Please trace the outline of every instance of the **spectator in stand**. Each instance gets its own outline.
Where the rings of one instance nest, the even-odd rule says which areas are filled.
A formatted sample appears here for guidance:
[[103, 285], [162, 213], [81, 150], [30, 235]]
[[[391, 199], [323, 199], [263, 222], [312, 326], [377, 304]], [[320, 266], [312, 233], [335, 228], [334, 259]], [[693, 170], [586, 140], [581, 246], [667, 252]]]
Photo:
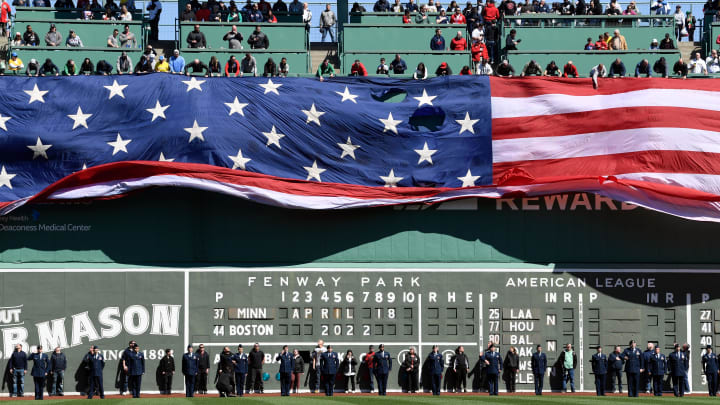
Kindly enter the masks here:
[[416, 13], [415, 18], [415, 23], [418, 24], [428, 24], [430, 23], [427, 12], [427, 8], [424, 4], [418, 13]]
[[34, 58], [29, 60], [29, 62], [25, 72], [27, 76], [35, 77], [39, 75], [39, 70], [40, 66], [39, 62], [35, 59]]
[[277, 23], [278, 21], [274, 14], [272, 10], [269, 10], [265, 22], [270, 23]]
[[457, 8], [456, 8], [454, 13], [450, 18], [450, 22], [454, 24], [467, 24], [466, 18], [465, 17], [462, 13], [459, 7]]
[[405, 24], [412, 24], [412, 20], [410, 15], [410, 11], [409, 10], [405, 10], [402, 19], [402, 23]]
[[616, 29], [615, 31], [614, 29], [614, 34], [610, 42], [610, 49], [615, 50], [627, 50], [628, 46], [625, 37], [621, 35], [618, 29]]
[[235, 5], [232, 5], [229, 10], [228, 17], [227, 15], [226, 21], [229, 22], [233, 22], [237, 23], [241, 22], [241, 18], [237, 8]]
[[364, 7], [357, 2], [354, 2], [351, 11], [351, 13], [356, 14], [365, 13], [366, 11], [365, 7]]
[[390, 70], [395, 74], [404, 74], [407, 69], [407, 66], [405, 62], [400, 56], [399, 54], [396, 54], [394, 59], [391, 63], [390, 66]]
[[335, 42], [334, 27], [337, 21], [336, 17], [334, 13], [331, 9], [331, 4], [326, 4], [325, 10], [321, 13], [320, 20], [320, 31], [322, 35], [321, 41], [324, 42], [328, 33], [330, 36], [331, 42]]
[[476, 25], [480, 18], [478, 13], [478, 9], [475, 7], [473, 7], [471, 2], [468, 2], [466, 7], [463, 11], [463, 16], [464, 14], [467, 24], [467, 28], [470, 32], [475, 25]]
[[451, 40], [450, 49], [452, 51], [463, 51], [467, 50], [467, 43], [466, 39], [462, 36], [462, 31], [457, 31], [456, 37], [455, 37]]
[[26, 26], [26, 31], [23, 35], [23, 40], [27, 46], [38, 46], [39, 44], [39, 38], [37, 34], [33, 30], [30, 24]]
[[69, 33], [69, 35], [66, 41], [66, 45], [69, 47], [84, 47], [83, 43], [79, 36], [75, 33], [75, 31], [71, 29]]
[[517, 6], [515, 1], [513, 0], [503, 0], [501, 3], [500, 8], [499, 10], [502, 16], [512, 16], [517, 14]]
[[423, 80], [427, 79], [427, 70], [424, 64], [425, 63], [420, 62], [418, 65], [415, 72], [413, 74], [413, 79], [416, 80]]
[[507, 35], [505, 43], [506, 45], [506, 49], [507, 51], [512, 50], [517, 50], [517, 46], [521, 41], [521, 39], [516, 39], [516, 31], [515, 29], [511, 29], [509, 34]]
[[148, 44], [145, 49], [143, 53], [143, 55], [145, 55], [149, 62], [153, 67], [153, 69], [156, 62], [157, 54], [153, 49], [151, 45]]
[[445, 10], [442, 10], [436, 18], [436, 24], [448, 24], [449, 22], [449, 20], [446, 14]]
[[2, 36], [10, 38], [11, 29], [10, 31], [11, 25], [11, 21], [12, 8], [6, 0], [2, 0], [2, 4], [0, 6], [0, 23], [2, 31]]
[[108, 76], [106, 75], [111, 75], [112, 73], [113, 68], [112, 67], [108, 62], [104, 60], [101, 60], [97, 62], [96, 67], [96, 73], [99, 75]]
[[50, 58], [47, 58], [44, 64], [40, 67], [39, 71], [39, 75], [42, 76], [59, 76], [60, 72], [58, 68], [52, 61]]
[[303, 23], [305, 23], [307, 31], [308, 30], [309, 30], [312, 18], [312, 13], [309, 9], [307, 3], [303, 3], [303, 12], [302, 10], [303, 18]]
[[162, 11], [162, 3], [158, 0], [151, 0], [151, 3], [147, 6], [148, 14], [148, 19], [150, 23], [150, 32], [149, 39], [152, 41], [157, 41], [159, 33], [158, 30], [159, 22]]
[[94, 65], [90, 60], [89, 58], [85, 58], [82, 63], [80, 67], [79, 74], [82, 75], [92, 75], [94, 72]]
[[25, 68], [23, 61], [19, 58], [17, 53], [12, 51], [11, 56], [11, 57], [8, 61], [8, 69], [11, 73], [16, 74], [20, 73], [23, 68]]
[[711, 54], [706, 60], [706, 65], [708, 73], [713, 74], [720, 73], [720, 61], [718, 57], [718, 52], [716, 49], [712, 49]]
[[[105, 21], [115, 21], [116, 19], [114, 14], [112, 10], [108, 8], [108, 10], [107, 8], [102, 16], [102, 20]], [[87, 19], [91, 19], [93, 18], [89, 18]]]
[[488, 54], [487, 49], [484, 43], [480, 41], [481, 40], [477, 38], [473, 40], [471, 46], [471, 53], [473, 62], [476, 68], [481, 61], [482, 60], [488, 60]]
[[257, 64], [256, 60], [250, 53], [246, 53], [244, 58], [240, 62], [240, 76], [248, 75], [252, 75], [253, 77], [257, 77]]
[[154, 70], [153, 65], [147, 55], [143, 54], [140, 58], [134, 69], [135, 74], [141, 74], [152, 73]]
[[441, 76], [449, 76], [453, 74], [451, 69], [447, 63], [446, 62], [442, 62], [438, 67], [435, 72], [436, 76], [440, 77]]
[[574, 15], [575, 13], [575, 7], [573, 3], [568, 0], [564, 0], [560, 7], [560, 14], [563, 15]]
[[[231, 55], [225, 66], [225, 76], [228, 77], [236, 77], [240, 75], [240, 64], [236, 59], [234, 55]], [[248, 55], [250, 54], [245, 54]]]
[[62, 42], [62, 37], [60, 33], [58, 33], [55, 24], [51, 24], [50, 27], [49, 32], [46, 34], [45, 39], [46, 46], [55, 47], [59, 46]]
[[676, 75], [681, 76], [684, 80], [687, 76], [688, 72], [688, 68], [687, 64], [685, 64], [682, 58], [682, 57], [674, 64], [673, 69], [673, 73]]
[[318, 68], [316, 75], [319, 79], [320, 81], [324, 81], [324, 76], [327, 76], [331, 78], [335, 76], [334, 68], [333, 68], [332, 64], [329, 63], [329, 59], [325, 58]]
[[670, 34], [666, 32], [664, 39], [660, 41], [660, 45], [659, 48], [662, 49], [675, 49], [673, 40], [670, 38]]
[[288, 7], [286, 3], [281, 0], [279, 0], [273, 5], [272, 10], [275, 13], [287, 13], [288, 11]]
[[248, 43], [251, 47], [251, 49], [267, 49], [269, 46], [269, 40], [267, 36], [261, 30], [261, 26], [256, 26], [255, 29], [248, 39]]
[[658, 73], [662, 78], [667, 78], [668, 76], [668, 69], [666, 61], [664, 57], [661, 57], [658, 61], [657, 60], [653, 66], [653, 68], [654, 72]]
[[550, 13], [551, 11], [550, 7], [546, 4], [545, 0], [541, 0], [536, 7], [535, 10], [536, 13]]
[[185, 66], [184, 71], [185, 75], [188, 76], [195, 75], [199, 73], [205, 77], [209, 77], [209, 69], [207, 65], [198, 59], [194, 59], [193, 61]]
[[659, 44], [657, 39], [653, 39], [650, 45], [649, 49], [651, 50], [655, 50], [659, 49]]
[[461, 75], [473, 75], [471, 68], [469, 66], [465, 65], [461, 70], [462, 71], [458, 74]]
[[418, 5], [416, 4], [414, 0], [409, 0], [407, 4], [406, 2], [405, 9], [410, 11], [411, 13], [413, 12], [417, 12], [419, 9]]
[[531, 60], [524, 66], [521, 72], [521, 76], [542, 76], [543, 74], [542, 70], [541, 69], [538, 65], [535, 60]]
[[395, 13], [402, 13], [404, 12], [404, 8], [400, 2], [400, 0], [395, 0], [394, 4], [391, 7], [391, 11]]
[[259, 10], [265, 17], [271, 10], [271, 5], [265, 0], [260, 0], [257, 4]]
[[624, 77], [626, 74], [626, 69], [624, 64], [621, 60], [620, 58], [616, 58], [614, 62], [610, 65], [609, 72], [609, 76], [612, 77]]
[[132, 21], [132, 14], [130, 13], [125, 5], [124, 4], [121, 8], [119, 16], [119, 20], [122, 21]]
[[22, 38], [22, 34], [20, 32], [16, 32], [15, 37], [11, 42], [11, 47], [13, 47], [24, 46], [25, 44]]
[[652, 3], [652, 4], [650, 9], [657, 15], [669, 15], [670, 13], [670, 7], [668, 3], [666, 1], [662, 0], [657, 0]]
[[485, 26], [485, 43], [487, 47], [490, 59], [490, 63], [493, 64], [495, 63], [496, 48], [496, 44], [499, 40], [500, 31], [497, 27], [497, 23], [494, 21]]
[[171, 73], [176, 74], [182, 74], [186, 63], [184, 59], [180, 54], [178, 49], [175, 49], [172, 56], [169, 58], [168, 63], [170, 65], [170, 69]]
[[[289, 8], [289, 12], [293, 14], [303, 14], [304, 7], [304, 3], [300, 3], [298, 0], [294, 0], [290, 3]], [[363, 8], [363, 13], [364, 11], [364, 7], [360, 6]]]
[[503, 62], [497, 67], [496, 71], [496, 75], [502, 77], [511, 77], [515, 74], [515, 70], [514, 69], [509, 63], [506, 58], [505, 60], [501, 61]]
[[577, 4], [576, 5], [576, 15], [583, 15], [590, 14], [590, 5], [589, 5], [584, 1], [586, 0], [578, 0]]
[[566, 78], [570, 77], [575, 78], [579, 77], [579, 75], [578, 71], [576, 67], [573, 63], [572, 61], [569, 61], [564, 65], [563, 70], [563, 77]]
[[646, 59], [641, 60], [636, 66], [635, 71], [635, 77], [637, 78], [643, 75], [645, 75], [645, 77], [652, 77], [652, 72], [649, 63], [650, 62]]
[[482, 76], [492, 76], [494, 73], [492, 68], [487, 59], [481, 58], [479, 62], [476, 65], [476, 74]]
[[376, 70], [376, 74], [381, 74], [385, 75], [389, 74], [389, 67], [386, 63], [386, 62], [385, 58], [381, 58], [378, 66]]
[[598, 87], [598, 77], [605, 77], [607, 76], [607, 72], [603, 64], [599, 64], [595, 66], [590, 70], [589, 75], [592, 80], [593, 86], [596, 90]]
[[278, 66], [278, 76], [283, 77], [287, 77], [289, 73], [289, 66], [285, 57], [284, 56], [281, 60], [280, 64]]
[[112, 34], [108, 37], [106, 45], [107, 45], [107, 47], [115, 48], [119, 48], [119, 44], [118, 39], [119, 33], [118, 29], [114, 29]]
[[120, 48], [135, 48], [137, 45], [135, 34], [130, 31], [130, 27], [126, 24], [124, 28], [123, 32], [118, 35], [118, 39], [120, 43]]
[[190, 48], [206, 48], [207, 44], [206, 39], [204, 35], [200, 30], [200, 26], [197, 24], [195, 24], [194, 29], [187, 35], [186, 42]]
[[78, 73], [77, 67], [75, 63], [72, 59], [69, 59], [64, 66], [62, 74], [64, 75], [62, 76], [76, 76]]
[[357, 58], [351, 67], [351, 71], [350, 75], [353, 76], [366, 76], [369, 74], [368, 73], [365, 67]]
[[196, 20], [196, 16], [194, 11], [193, 11], [191, 3], [187, 3], [185, 7], [185, 8], [181, 14], [180, 19], [182, 21], [194, 21]]
[[635, 1], [632, 1], [623, 12], [623, 15], [637, 15], [638, 13], [638, 11], [636, 6]]
[[222, 70], [221, 66], [217, 57], [213, 55], [210, 60], [208, 64], [208, 74], [212, 77], [217, 77], [222, 76]]
[[263, 76], [266, 77], [274, 77], [278, 76], [277, 64], [274, 61], [270, 56], [266, 62], [263, 69]]
[[435, 35], [431, 38], [430, 45], [431, 50], [436, 51], [444, 51], [445, 49], [445, 41], [442, 35], [441, 36], [441, 32], [440, 28], [435, 30]]
[[155, 72], [164, 73], [170, 73], [171, 69], [169, 64], [165, 59], [163, 55], [162, 55], [158, 58], [158, 62], [155, 64], [154, 69]]
[[117, 58], [116, 67], [117, 72], [121, 75], [124, 74], [133, 74], [133, 66], [131, 58], [126, 54], [128, 52], [122, 51], [121, 55]]
[[249, 14], [249, 22], [251, 22], [260, 23], [264, 21], [263, 15], [261, 11], [259, 9], [257, 4], [252, 5], [252, 9]]
[[373, 11], [376, 12], [389, 12], [390, 10], [390, 5], [387, 0], [377, 0], [375, 4], [374, 3]]
[[583, 49], [586, 50], [594, 50], [595, 48], [595, 46], [592, 40], [592, 38], [587, 38], [587, 41]]
[[425, 5], [427, 12], [431, 12], [434, 13], [439, 12], [439, 11], [432, 0], [428, 0], [428, 3]]
[[608, 7], [607, 8], [605, 14], [608, 15], [621, 15], [622, 11], [620, 6], [617, 2], [616, 0], [612, 0]]
[[675, 37], [679, 43], [682, 39], [682, 32], [685, 27], [685, 13], [681, 9], [681, 5], [677, 5], [675, 13], [673, 16], [675, 29]]
[[494, 0], [488, 0], [487, 5], [483, 10], [481, 14], [485, 23], [485, 25], [489, 25], [490, 23], [498, 20], [500, 16], [499, 10], [496, 8]]
[[694, 42], [694, 34], [696, 27], [696, 18], [692, 15], [692, 11], [687, 11], [686, 13], [685, 26], [686, 29], [688, 34], [688, 41], [693, 42]]
[[559, 77], [560, 75], [559, 67], [556, 65], [555, 61], [551, 61], [546, 67], [544, 72], [544, 76], [548, 76]]
[[210, 15], [211, 13], [207, 3], [203, 3], [200, 8], [196, 11], [195, 16], [195, 21], [210, 21]]
[[229, 49], [243, 49], [242, 45], [243, 37], [237, 30], [237, 26], [233, 25], [230, 31], [223, 36], [223, 40], [228, 41], [228, 45]]
[[689, 59], [688, 68], [692, 74], [707, 74], [708, 72], [707, 67], [705, 61], [701, 58], [701, 54], [698, 52], [696, 52], [693, 59]]

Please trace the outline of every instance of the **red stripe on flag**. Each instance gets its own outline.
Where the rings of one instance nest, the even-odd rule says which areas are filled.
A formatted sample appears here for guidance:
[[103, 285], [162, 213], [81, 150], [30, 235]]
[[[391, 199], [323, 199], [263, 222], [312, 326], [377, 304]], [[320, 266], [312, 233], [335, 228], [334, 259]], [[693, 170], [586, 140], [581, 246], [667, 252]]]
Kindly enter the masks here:
[[518, 77], [514, 78], [506, 78], [490, 77], [491, 97], [529, 97], [550, 94], [561, 94], [579, 96], [606, 95], [634, 91], [652, 89], [668, 89], [714, 91], [720, 91], [720, 81], [714, 80], [682, 80], [655, 78], [640, 79], [634, 78], [600, 79], [598, 90], [593, 89], [591, 78], [581, 79], [572, 79], [552, 78], [542, 79]]

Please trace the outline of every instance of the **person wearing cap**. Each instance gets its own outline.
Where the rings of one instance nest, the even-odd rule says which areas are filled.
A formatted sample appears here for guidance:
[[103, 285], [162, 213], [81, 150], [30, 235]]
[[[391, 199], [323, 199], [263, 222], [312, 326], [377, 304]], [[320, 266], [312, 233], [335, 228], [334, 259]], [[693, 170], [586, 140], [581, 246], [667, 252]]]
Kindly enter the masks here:
[[26, 31], [23, 35], [23, 40], [27, 46], [38, 46], [39, 44], [39, 38], [37, 34], [33, 30], [30, 24], [26, 26]]
[[685, 26], [685, 13], [681, 9], [681, 5], [677, 5], [675, 13], [673, 16], [675, 31], [675, 36], [678, 42], [680, 42], [682, 37], [681, 34]]
[[442, 375], [444, 367], [444, 360], [442, 354], [439, 353], [439, 347], [436, 345], [434, 345], [431, 352], [428, 356], [427, 361], [431, 365], [429, 365], [432, 382], [431, 384], [432, 394], [435, 395], [440, 395], [440, 392], [442, 380]]
[[88, 399], [92, 399], [96, 389], [102, 400], [105, 396], [103, 384], [103, 371], [105, 364], [104, 356], [99, 351], [98, 346], [92, 346], [92, 353], [88, 353], [87, 358], [87, 363], [90, 367], [89, 372], [89, 378], [90, 382], [88, 390]]
[[629, 341], [629, 346], [623, 353], [623, 357], [625, 361], [625, 372], [627, 377], [628, 393], [628, 397], [638, 397], [639, 393], [640, 375], [644, 370], [644, 359], [641, 350], [637, 348], [637, 343], [633, 340]]
[[165, 59], [163, 55], [158, 56], [158, 61], [155, 65], [155, 72], [169, 73], [171, 69], [169, 64]]
[[452, 70], [446, 62], [442, 62], [438, 67], [435, 72], [436, 76], [440, 77], [441, 76], [449, 76], [453, 74]]
[[[120, 359], [120, 375], [119, 390], [121, 395], [125, 395], [128, 391], [128, 372], [129, 356], [131, 355], [135, 341], [131, 340], [126, 348], [123, 352]], [[91, 66], [90, 68], [91, 72], [93, 69]]]
[[375, 353], [374, 360], [375, 372], [377, 376], [378, 388], [378, 393], [381, 397], [386, 395], [388, 375], [392, 369], [392, 360], [390, 354], [384, 350], [384, 344], [380, 344], [379, 349], [377, 353]]
[[62, 41], [62, 37], [60, 33], [58, 33], [55, 24], [51, 24], [48, 32], [45, 37], [45, 42], [47, 47], [48, 46], [54, 47], [60, 45]]
[[717, 396], [718, 386], [718, 373], [720, 370], [720, 365], [718, 356], [713, 351], [712, 345], [706, 345], [706, 353], [703, 355], [701, 360], [703, 372], [705, 374], [709, 393], [709, 396]]
[[69, 35], [66, 41], [66, 46], [71, 47], [84, 47], [83, 43], [80, 37], [76, 34], [74, 30], [70, 30]]
[[244, 352], [242, 344], [238, 344], [237, 353], [233, 355], [232, 359], [234, 364], [235, 381], [236, 385], [236, 394], [243, 397], [246, 378], [248, 371], [248, 356]]
[[287, 345], [283, 345], [281, 353], [279, 353], [275, 360], [279, 362], [279, 369], [281, 389], [281, 396], [290, 396], [291, 376], [294, 370], [295, 365], [295, 361], [294, 356], [290, 353]]
[[35, 400], [43, 400], [44, 389], [47, 376], [51, 369], [50, 365], [50, 361], [47, 354], [43, 353], [43, 349], [41, 345], [36, 346], [36, 353], [31, 354], [28, 358], [29, 361], [33, 361], [33, 366], [31, 372], [33, 378], [35, 391]]
[[22, 38], [22, 34], [20, 32], [16, 32], [15, 36], [11, 42], [11, 44], [10, 42], [11, 47], [15, 47], [24, 46], [25, 44]]
[[8, 62], [8, 70], [14, 74], [17, 74], [25, 67], [22, 60], [19, 58], [17, 53], [12, 51], [10, 60]]
[[170, 66], [170, 71], [174, 74], [181, 74], [184, 72], [185, 62], [184, 58], [180, 54], [178, 49], [175, 49], [172, 56], [170, 57], [168, 62]]
[[496, 345], [491, 344], [485, 354], [484, 359], [486, 366], [486, 373], [488, 381], [488, 387], [489, 395], [494, 396], [498, 396], [499, 386], [499, 376], [502, 369], [502, 358], [500, 354], [496, 352]]
[[655, 38], [654, 37], [650, 45], [649, 49], [651, 50], [655, 50], [659, 49], [659, 43], [657, 39]]
[[187, 352], [183, 355], [182, 362], [182, 367], [181, 369], [185, 379], [186, 397], [194, 397], [196, 379], [199, 371], [197, 354], [193, 353], [193, 345], [187, 345]]
[[575, 393], [575, 387], [574, 383], [575, 379], [575, 369], [577, 365], [577, 355], [574, 351], [571, 343], [567, 343], [564, 350], [558, 358], [558, 362], [561, 366], [563, 371], [562, 384], [562, 392], [567, 392], [567, 384], [569, 381], [571, 392]]
[[26, 66], [26, 75], [29, 76], [34, 77], [39, 76], [39, 72], [40, 66], [39, 62], [35, 59], [34, 58], [29, 61], [27, 68]]
[[680, 345], [676, 343], [674, 346], [674, 352], [667, 356], [668, 371], [672, 379], [674, 397], [684, 397], [684, 387], [687, 376], [686, 370], [684, 365], [686, 361], [686, 354], [681, 351]]
[[653, 386], [653, 392], [654, 396], [662, 396], [663, 388], [663, 379], [667, 370], [667, 364], [666, 357], [660, 351], [660, 345], [654, 347], [653, 353], [650, 357], [646, 365], [652, 378]]
[[129, 387], [133, 398], [140, 398], [141, 385], [142, 381], [142, 376], [145, 372], [145, 358], [143, 352], [141, 352], [137, 343], [134, 346], [129, 358], [128, 372], [129, 378]]
[[598, 351], [592, 356], [591, 360], [592, 370], [595, 376], [596, 396], [605, 396], [605, 390], [606, 376], [608, 368], [608, 360], [606, 355], [602, 351], [602, 346], [598, 345], [596, 349]]
[[173, 377], [175, 373], [175, 364], [171, 349], [167, 348], [165, 351], [165, 356], [160, 360], [159, 367], [160, 377], [159, 375], [160, 383], [160, 393], [166, 395], [171, 395]]
[[547, 359], [546, 355], [542, 351], [542, 347], [539, 343], [536, 347], [536, 352], [532, 354], [531, 361], [531, 369], [534, 377], [535, 395], [542, 395], [543, 386], [545, 373], [547, 368]]

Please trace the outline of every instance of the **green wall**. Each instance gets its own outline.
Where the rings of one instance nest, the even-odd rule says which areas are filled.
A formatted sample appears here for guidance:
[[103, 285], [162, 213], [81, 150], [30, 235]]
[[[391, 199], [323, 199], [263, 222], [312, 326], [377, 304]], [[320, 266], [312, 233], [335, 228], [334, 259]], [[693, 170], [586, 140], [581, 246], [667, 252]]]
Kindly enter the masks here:
[[[433, 77], [436, 69], [440, 64], [444, 62], [448, 63], [454, 74], [458, 74], [464, 65], [471, 66], [471, 57], [469, 52], [448, 52], [416, 51], [400, 51], [401, 58], [405, 61], [408, 68], [402, 77], [411, 77], [419, 63], [423, 62], [428, 70], [428, 78]], [[385, 57], [388, 67], [395, 56], [395, 52], [391, 51], [347, 51], [342, 54], [342, 74], [349, 74], [354, 61], [358, 59], [364, 64], [369, 74], [374, 74], [381, 58]], [[396, 77], [391, 71], [390, 76]]]
[[[255, 24], [247, 23], [245, 24], [235, 24], [238, 30], [244, 38], [243, 43], [243, 49], [251, 49], [247, 41], [257, 25], [261, 25], [261, 30], [267, 35], [269, 42], [269, 50], [281, 49], [286, 50], [308, 50], [308, 35], [304, 24], [290, 23], [264, 24]], [[212, 23], [200, 22], [200, 31], [204, 33], [209, 48], [220, 49], [228, 49], [228, 42], [223, 40], [223, 36], [230, 31], [233, 24], [229, 23]], [[179, 37], [181, 47], [188, 47], [186, 40], [187, 36], [193, 30], [196, 23], [190, 22], [191, 23], [184, 22], [179, 24], [179, 28], [180, 32]]]
[[462, 32], [463, 36], [469, 41], [465, 25], [389, 25], [345, 24], [343, 38], [343, 48], [345, 52], [358, 51], [389, 51], [393, 52], [416, 51], [431, 51], [430, 45], [431, 39], [435, 34], [435, 29], [441, 29], [448, 50], [451, 39], [455, 37], [458, 31]]
[[[91, 21], [73, 20], [67, 21], [59, 20], [54, 22], [58, 31], [62, 36], [63, 44], [57, 48], [66, 48], [65, 41], [68, 38], [70, 29], [75, 30], [76, 34], [80, 37], [85, 47], [107, 47], [107, 39], [112, 34], [114, 29], [118, 29], [120, 33], [123, 32], [125, 23], [130, 26], [130, 31], [135, 34], [138, 49], [142, 47], [143, 43], [142, 22], [138, 21], [123, 22], [119, 21]], [[25, 25], [32, 25], [33, 29], [39, 36], [41, 45], [45, 45], [45, 35], [49, 30], [50, 21], [25, 20], [21, 23], [23, 27], [22, 32], [24, 32]]]
[[[600, 63], [604, 64], [607, 69], [616, 58], [621, 58], [626, 68], [626, 76], [634, 76], [636, 64], [647, 58], [652, 69], [654, 63], [662, 57], [666, 59], [669, 74], [672, 74], [673, 64], [680, 58], [680, 52], [676, 50], [658, 50], [656, 51], [557, 51], [553, 52], [543, 51], [509, 51], [508, 60], [515, 70], [516, 75], [520, 75], [523, 66], [531, 60], [535, 60], [543, 70], [550, 61], [555, 61], [560, 68], [561, 74], [564, 65], [570, 60], [577, 68], [580, 76], [587, 77], [591, 68]], [[659, 74], [653, 72], [653, 76], [659, 76]]]

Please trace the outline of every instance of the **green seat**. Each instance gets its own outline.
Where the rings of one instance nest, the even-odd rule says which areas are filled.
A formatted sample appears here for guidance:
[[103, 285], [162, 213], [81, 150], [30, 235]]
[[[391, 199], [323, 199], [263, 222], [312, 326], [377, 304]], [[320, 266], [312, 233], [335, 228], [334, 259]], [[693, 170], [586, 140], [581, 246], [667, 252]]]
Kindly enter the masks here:
[[[368, 12], [364, 13], [350, 13], [350, 23], [365, 24], [401, 24], [404, 13], [384, 12], [386, 13]], [[436, 18], [440, 13], [428, 13], [428, 20], [434, 23]], [[416, 13], [411, 13], [413, 19]], [[402, 2], [403, 6], [407, 2]]]
[[242, 59], [246, 53], [250, 53], [255, 57], [258, 69], [258, 75], [262, 75], [262, 68], [271, 56], [277, 65], [284, 56], [287, 59], [291, 74], [307, 74], [310, 70], [310, 60], [308, 51], [294, 50], [244, 50], [236, 52], [227, 50], [195, 49], [185, 48], [180, 51], [187, 64], [196, 58], [207, 64], [212, 56], [216, 56], [224, 69], [224, 65], [229, 59], [231, 55], [235, 55], [238, 60]]
[[141, 49], [94, 48], [83, 48], [29, 47], [18, 47], [11, 50], [17, 52], [20, 59], [24, 62], [26, 67], [31, 59], [36, 59], [42, 63], [48, 57], [61, 69], [68, 59], [73, 59], [79, 68], [85, 58], [90, 58], [94, 65], [103, 58], [115, 68], [116, 62], [122, 51], [127, 51], [133, 63], [133, 67], [139, 60], [142, 53]]
[[205, 36], [209, 48], [214, 49], [228, 49], [228, 42], [223, 40], [224, 35], [231, 30], [232, 25], [236, 25], [238, 30], [244, 38], [243, 43], [243, 48], [247, 49], [251, 48], [247, 41], [257, 25], [260, 25], [262, 30], [267, 36], [269, 40], [269, 49], [300, 50], [304, 51], [308, 49], [308, 35], [304, 24], [283, 23], [267, 24], [244, 23], [240, 24], [211, 22], [183, 22], [179, 24], [179, 39], [181, 48], [187, 46], [186, 37], [194, 28], [195, 23], [200, 25], [200, 30]]
[[[65, 48], [65, 42], [71, 29], [75, 31], [82, 41], [85, 47], [106, 47], [108, 37], [112, 34], [114, 29], [118, 29], [122, 33], [125, 24], [130, 25], [130, 31], [135, 34], [138, 48], [142, 48], [143, 42], [143, 33], [142, 28], [144, 24], [140, 21], [132, 21], [128, 22], [118, 21], [109, 21], [59, 20], [51, 22], [56, 25], [57, 30], [62, 36], [62, 44], [59, 48]], [[33, 29], [39, 36], [41, 45], [45, 45], [44, 37], [49, 30], [50, 21], [34, 20], [27, 20], [21, 21], [17, 20], [15, 24], [18, 32], [24, 32], [27, 25], [31, 25]]]
[[[28, 20], [33, 21], [46, 21], [69, 20], [83, 19], [83, 10], [78, 8], [68, 9], [60, 9], [41, 7], [16, 7], [16, 12], [15, 21], [22, 21]], [[93, 12], [94, 19], [101, 20], [104, 13], [104, 9], [95, 9]], [[132, 12], [133, 21], [142, 21], [143, 14], [142, 11]]]
[[346, 52], [372, 50], [373, 51], [382, 50], [402, 52], [407, 51], [421, 51], [430, 52], [430, 42], [435, 33], [435, 29], [441, 29], [447, 46], [449, 49], [451, 39], [456, 35], [457, 31], [462, 31], [464, 37], [468, 39], [465, 25], [446, 24], [442, 25], [417, 25], [411, 24], [405, 25], [391, 24], [345, 24], [343, 34], [343, 50]]
[[[543, 51], [509, 51], [508, 60], [515, 70], [516, 75], [520, 75], [522, 68], [531, 60], [535, 60], [543, 70], [550, 61], [555, 61], [562, 73], [563, 66], [570, 60], [577, 67], [579, 75], [588, 78], [590, 69], [601, 62], [607, 69], [616, 58], [621, 59], [625, 66], [627, 76], [633, 76], [637, 64], [644, 59], [648, 59], [651, 66], [662, 57], [666, 58], [669, 74], [673, 65], [679, 58], [681, 53], [677, 50], [655, 50], [633, 51], [562, 51], [547, 50]], [[654, 77], [658, 75], [653, 72]]]
[[[454, 74], [458, 74], [464, 65], [471, 66], [471, 57], [469, 52], [437, 52], [405, 51], [400, 53], [402, 59], [406, 62], [407, 68], [406, 75], [412, 75], [420, 62], [424, 63], [428, 71], [428, 77], [432, 77], [438, 66], [443, 62], [448, 63]], [[342, 54], [342, 75], [348, 75], [355, 60], [358, 59], [364, 64], [369, 74], [374, 74], [379, 63], [380, 58], [384, 57], [388, 66], [395, 56], [395, 52], [383, 51], [347, 51]], [[396, 76], [391, 73], [391, 76]]]

